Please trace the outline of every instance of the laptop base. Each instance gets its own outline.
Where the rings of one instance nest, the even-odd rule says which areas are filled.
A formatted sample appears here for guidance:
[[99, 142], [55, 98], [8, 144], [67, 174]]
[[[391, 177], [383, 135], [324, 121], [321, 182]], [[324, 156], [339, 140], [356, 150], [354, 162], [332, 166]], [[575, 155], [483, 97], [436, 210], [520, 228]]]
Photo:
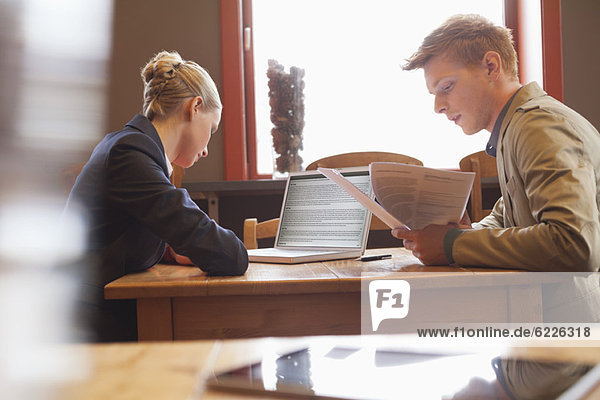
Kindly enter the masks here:
[[362, 256], [362, 250], [343, 251], [329, 250], [318, 251], [312, 250], [296, 250], [276, 248], [264, 248], [248, 250], [249, 261], [254, 262], [290, 264], [319, 261], [353, 258]]

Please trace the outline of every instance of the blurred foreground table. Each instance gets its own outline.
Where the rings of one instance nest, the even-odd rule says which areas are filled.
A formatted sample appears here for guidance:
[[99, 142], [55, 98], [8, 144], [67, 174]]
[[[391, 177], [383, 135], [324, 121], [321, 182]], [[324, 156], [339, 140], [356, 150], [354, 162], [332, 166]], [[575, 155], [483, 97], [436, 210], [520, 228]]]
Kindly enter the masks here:
[[[47, 398], [74, 399], [185, 399], [224, 400], [244, 398], [257, 399], [265, 396], [243, 396], [239, 394], [206, 390], [203, 384], [206, 378], [213, 374], [258, 361], [264, 353], [276, 351], [281, 354], [317, 343], [351, 346], [362, 346], [364, 338], [357, 336], [330, 336], [326, 337], [246, 339], [241, 340], [112, 344], [88, 344], [63, 346], [58, 353], [63, 357], [83, 357], [86, 361], [86, 372], [76, 380], [48, 388]], [[500, 354], [529, 360], [594, 364], [600, 363], [600, 347], [519, 347], [502, 349]], [[403, 335], [373, 337], [379, 344], [394, 343], [402, 345], [407, 338]], [[582, 398], [595, 400], [600, 393], [597, 384], [595, 390]], [[413, 339], [409, 339], [405, 344], [410, 347]], [[400, 394], [403, 388], [398, 388]]]

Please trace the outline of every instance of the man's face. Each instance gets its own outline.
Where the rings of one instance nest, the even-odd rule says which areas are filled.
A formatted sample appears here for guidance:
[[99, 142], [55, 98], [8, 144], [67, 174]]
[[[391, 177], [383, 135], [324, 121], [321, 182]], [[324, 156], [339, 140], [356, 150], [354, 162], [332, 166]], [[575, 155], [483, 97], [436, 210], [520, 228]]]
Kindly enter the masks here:
[[453, 121], [460, 126], [465, 134], [471, 135], [485, 129], [491, 132], [494, 122], [492, 109], [493, 99], [492, 87], [485, 64], [468, 67], [461, 63], [441, 55], [432, 58], [424, 65], [425, 80], [429, 92], [435, 96], [434, 106], [435, 112], [445, 114], [449, 120]]

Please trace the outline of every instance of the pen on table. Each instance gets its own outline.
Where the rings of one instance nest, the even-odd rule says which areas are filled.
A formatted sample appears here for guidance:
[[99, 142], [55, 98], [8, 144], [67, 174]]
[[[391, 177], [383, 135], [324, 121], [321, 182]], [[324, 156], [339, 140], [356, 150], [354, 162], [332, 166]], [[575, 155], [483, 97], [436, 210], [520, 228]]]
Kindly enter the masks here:
[[392, 257], [392, 255], [390, 254], [385, 254], [383, 255], [365, 256], [359, 258], [360, 261], [371, 261], [387, 259]]

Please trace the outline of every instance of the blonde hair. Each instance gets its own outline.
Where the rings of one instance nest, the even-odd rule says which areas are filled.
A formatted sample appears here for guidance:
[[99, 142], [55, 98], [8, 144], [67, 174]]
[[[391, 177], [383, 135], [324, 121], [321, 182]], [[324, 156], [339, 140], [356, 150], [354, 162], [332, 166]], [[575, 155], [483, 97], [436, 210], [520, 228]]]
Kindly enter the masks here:
[[417, 51], [408, 59], [406, 64], [401, 67], [405, 70], [412, 70], [424, 67], [427, 62], [434, 56], [445, 55], [456, 61], [462, 62], [468, 66], [479, 65], [487, 51], [495, 51], [501, 56], [502, 66], [511, 78], [518, 80], [517, 56], [515, 50], [511, 31], [507, 28], [495, 25], [487, 19], [481, 16], [473, 14], [463, 15], [459, 14], [451, 17], [426, 37]]
[[204, 110], [209, 111], [223, 108], [220, 99], [215, 83], [207, 72], [195, 62], [183, 60], [177, 51], [160, 51], [141, 70], [141, 74], [144, 85], [144, 96], [143, 113], [148, 119], [163, 118], [170, 116], [179, 106], [183, 100], [198, 96], [202, 98]]

